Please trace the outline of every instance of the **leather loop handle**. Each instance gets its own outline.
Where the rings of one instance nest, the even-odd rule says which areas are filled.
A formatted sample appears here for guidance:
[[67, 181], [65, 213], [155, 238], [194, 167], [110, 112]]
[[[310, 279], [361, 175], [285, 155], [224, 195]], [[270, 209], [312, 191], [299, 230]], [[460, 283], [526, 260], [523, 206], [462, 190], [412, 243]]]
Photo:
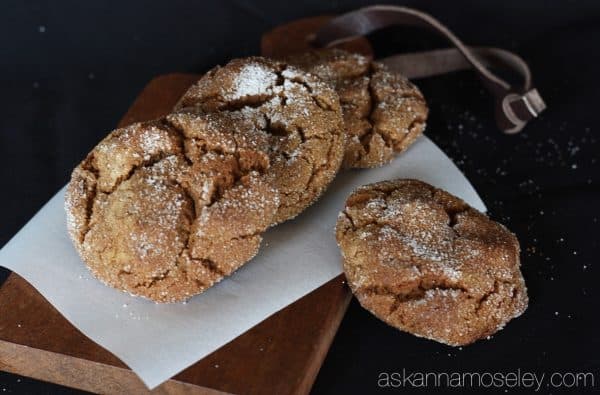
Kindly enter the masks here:
[[[499, 128], [506, 133], [519, 133], [528, 121], [538, 116], [547, 106], [535, 88], [531, 87], [531, 73], [526, 63], [517, 55], [505, 50], [494, 48], [468, 48], [446, 27], [430, 15], [411, 8], [387, 5], [377, 5], [364, 8], [344, 14], [332, 19], [318, 30], [313, 39], [315, 45], [322, 47], [335, 45], [389, 26], [404, 25], [427, 28], [446, 38], [455, 48], [391, 56], [380, 60], [394, 70], [400, 72], [411, 78], [420, 78], [468, 68], [475, 70], [496, 101], [496, 119]], [[522, 87], [514, 87], [490, 70], [489, 66], [504, 67], [521, 75], [523, 82]]]

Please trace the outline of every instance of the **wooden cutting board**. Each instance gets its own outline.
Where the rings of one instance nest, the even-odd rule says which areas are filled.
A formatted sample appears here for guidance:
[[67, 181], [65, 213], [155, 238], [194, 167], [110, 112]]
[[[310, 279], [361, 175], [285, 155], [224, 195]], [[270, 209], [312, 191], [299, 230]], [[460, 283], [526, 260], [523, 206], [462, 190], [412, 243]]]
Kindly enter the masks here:
[[[163, 394], [213, 394], [220, 393], [251, 394], [304, 394], [309, 392], [352, 296], [344, 283], [342, 275], [272, 316], [155, 389], [152, 393]], [[30, 285], [14, 272], [0, 288], [0, 370], [97, 393], [139, 394], [148, 392], [141, 380], [116, 357], [86, 337], [74, 327]], [[182, 94], [200, 76], [192, 74], [170, 74], [154, 78], [140, 94], [118, 125], [124, 126], [137, 121], [153, 119], [167, 114]], [[263, 36], [262, 46], [264, 55], [278, 56], [307, 48], [306, 35], [326, 21], [328, 17], [317, 17], [294, 22], [276, 29]], [[368, 53], [368, 43], [359, 39], [355, 44], [345, 44], [346, 48]]]

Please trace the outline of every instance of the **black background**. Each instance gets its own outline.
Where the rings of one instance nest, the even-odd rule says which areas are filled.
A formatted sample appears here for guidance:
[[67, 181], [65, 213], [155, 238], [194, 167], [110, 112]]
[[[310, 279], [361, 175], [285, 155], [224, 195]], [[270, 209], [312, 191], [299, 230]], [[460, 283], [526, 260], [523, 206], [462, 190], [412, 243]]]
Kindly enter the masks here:
[[[452, 157], [480, 193], [492, 217], [506, 224], [521, 240], [523, 269], [531, 299], [528, 311], [492, 338], [458, 350], [405, 334], [378, 321], [353, 301], [316, 381], [313, 393], [371, 393], [377, 390], [377, 379], [380, 372], [418, 371], [449, 372], [505, 372], [519, 369], [549, 374], [553, 372], [594, 372], [596, 388], [600, 388], [600, 352], [598, 278], [599, 197], [598, 88], [600, 29], [600, 3], [593, 1], [452, 1], [409, 1], [401, 3], [428, 11], [445, 23], [469, 44], [498, 46], [518, 52], [530, 63], [536, 85], [548, 104], [548, 110], [517, 136], [506, 136], [494, 129], [491, 101], [472, 72], [462, 72], [416, 82], [427, 97], [431, 112], [426, 133]], [[349, 10], [367, 2], [317, 1], [171, 1], [167, 2], [123, 1], [4, 1], [0, 6], [0, 214], [0, 245], [4, 244], [67, 181], [72, 168], [115, 125], [144, 85], [155, 75], [176, 71], [203, 71], [233, 57], [258, 54], [261, 33], [281, 23], [304, 16]], [[440, 47], [446, 44], [423, 32], [395, 28], [372, 36], [378, 56], [398, 51]], [[0, 393], [75, 393], [71, 390], [0, 372]], [[0, 282], [9, 274], [0, 268]], [[544, 388], [543, 393], [562, 391]]]

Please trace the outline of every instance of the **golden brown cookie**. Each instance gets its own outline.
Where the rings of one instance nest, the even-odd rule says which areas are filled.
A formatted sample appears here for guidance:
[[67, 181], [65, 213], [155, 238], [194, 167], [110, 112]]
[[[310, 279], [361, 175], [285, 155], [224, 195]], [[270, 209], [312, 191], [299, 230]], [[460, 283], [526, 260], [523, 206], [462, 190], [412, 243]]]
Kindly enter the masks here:
[[362, 55], [354, 54], [337, 49], [322, 49], [291, 56], [285, 60], [288, 64], [298, 67], [315, 75], [332, 85], [340, 97], [347, 139], [343, 164], [345, 168], [366, 168], [380, 166], [389, 162], [399, 153], [409, 147], [424, 130], [428, 112], [426, 103], [419, 89], [404, 77], [387, 69], [383, 64], [371, 61]]
[[176, 112], [223, 112], [235, 114], [253, 121], [257, 128], [268, 134], [271, 148], [271, 172], [274, 187], [280, 192], [280, 207], [273, 223], [278, 223], [294, 217], [318, 198], [335, 176], [342, 162], [345, 135], [342, 129], [342, 119], [338, 96], [331, 88], [316, 77], [279, 62], [257, 57], [233, 60], [225, 66], [212, 69], [187, 91], [176, 106]]
[[278, 206], [279, 195], [264, 176], [270, 167], [268, 138], [252, 124], [223, 114], [173, 114], [162, 120], [135, 124], [114, 131], [95, 147], [86, 158], [74, 171], [66, 193], [65, 205], [70, 235], [82, 258], [97, 278], [113, 287], [160, 302], [181, 301], [203, 291], [234, 271], [257, 253], [261, 239], [261, 234], [272, 222]]
[[344, 269], [348, 283], [362, 306], [390, 325], [418, 336], [455, 346], [468, 344], [492, 334], [501, 329], [507, 322], [523, 313], [528, 303], [527, 291], [520, 269], [519, 244], [515, 236], [502, 225], [493, 221], [461, 200], [446, 192], [416, 180], [398, 180], [377, 183], [358, 188], [348, 199], [344, 210], [338, 217], [336, 236], [344, 258]]

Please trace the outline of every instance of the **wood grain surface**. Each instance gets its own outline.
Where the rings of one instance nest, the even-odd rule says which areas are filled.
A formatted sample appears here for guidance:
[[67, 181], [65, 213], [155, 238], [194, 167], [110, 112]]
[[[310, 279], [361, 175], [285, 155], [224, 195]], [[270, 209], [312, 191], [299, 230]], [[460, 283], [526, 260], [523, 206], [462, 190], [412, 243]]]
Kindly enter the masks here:
[[[157, 394], [304, 394], [309, 392], [349, 303], [351, 295], [343, 280], [343, 276], [339, 276], [291, 305], [280, 311], [152, 391]], [[97, 393], [138, 394], [149, 392], [139, 378], [119, 360], [109, 352], [90, 340], [75, 328], [30, 285], [13, 272], [0, 289], [0, 370]], [[118, 125], [124, 126], [137, 121], [153, 119], [168, 113], [181, 95], [200, 76], [193, 74], [170, 74], [155, 78], [144, 89]], [[306, 37], [330, 17], [316, 17], [293, 22], [265, 34], [261, 43], [263, 55], [278, 57], [309, 48]], [[366, 40], [359, 39], [345, 44], [344, 48], [371, 55], [370, 46]]]
[[[312, 48], [311, 43], [311, 39], [315, 32], [325, 23], [333, 17], [329, 16], [315, 16], [294, 21], [277, 27], [270, 31], [263, 34], [261, 42], [261, 55], [269, 57], [280, 58], [292, 54], [309, 50]], [[373, 55], [372, 48], [368, 40], [362, 36], [339, 44], [334, 47], [341, 49], [362, 54], [369, 57]]]
[[[157, 388], [153, 393], [178, 394], [206, 394], [224, 392], [239, 394], [286, 394], [307, 393], [310, 389], [348, 304], [350, 294], [339, 277], [276, 314]], [[110, 353], [87, 338], [75, 328], [32, 287], [16, 274], [12, 274], [0, 289], [0, 370], [98, 393], [130, 394], [148, 392], [143, 384], [132, 371]], [[140, 120], [156, 118], [168, 112], [183, 92], [199, 76], [190, 74], [172, 74], [159, 77], [150, 82], [121, 121], [120, 126]]]

